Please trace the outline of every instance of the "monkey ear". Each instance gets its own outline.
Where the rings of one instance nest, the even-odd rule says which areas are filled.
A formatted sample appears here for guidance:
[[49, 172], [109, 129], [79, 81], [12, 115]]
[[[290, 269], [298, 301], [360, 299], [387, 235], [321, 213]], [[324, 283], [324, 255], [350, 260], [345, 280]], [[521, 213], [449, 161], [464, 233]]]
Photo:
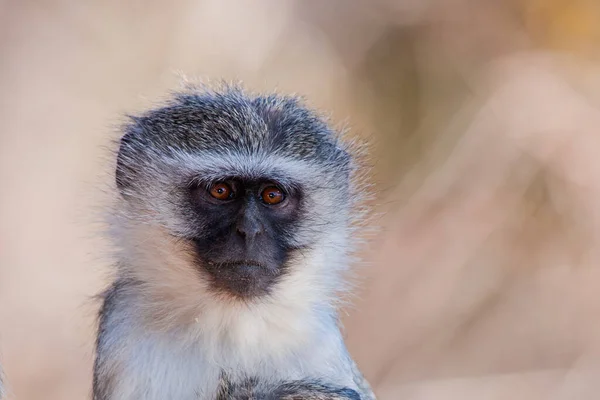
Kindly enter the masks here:
[[130, 123], [123, 128], [124, 134], [120, 139], [115, 171], [115, 180], [118, 191], [123, 195], [130, 189], [138, 174], [138, 169], [137, 164], [139, 163], [140, 153], [144, 146], [141, 139], [143, 133], [142, 122], [141, 118], [133, 116], [128, 116]]
[[117, 162], [115, 170], [115, 178], [116, 186], [122, 196], [129, 187], [130, 187], [132, 182], [131, 177], [133, 172], [130, 165], [124, 161], [125, 157], [122, 151], [124, 139], [127, 137], [125, 136], [120, 139], [120, 149], [117, 156]]

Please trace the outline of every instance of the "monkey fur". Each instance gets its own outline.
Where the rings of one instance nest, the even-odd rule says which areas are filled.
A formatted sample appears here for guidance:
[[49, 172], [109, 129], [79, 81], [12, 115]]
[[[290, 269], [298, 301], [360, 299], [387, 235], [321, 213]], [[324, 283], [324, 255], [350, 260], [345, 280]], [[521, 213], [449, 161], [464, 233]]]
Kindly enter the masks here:
[[248, 400], [252, 399], [277, 400], [360, 400], [360, 397], [356, 391], [346, 388], [338, 388], [316, 381], [307, 380], [281, 383], [277, 384], [267, 384], [256, 379], [248, 379], [243, 382], [233, 384], [223, 375], [217, 396], [217, 400]]
[[347, 288], [345, 277], [356, 244], [355, 231], [361, 216], [361, 188], [356, 179], [360, 172], [354, 147], [296, 98], [277, 95], [250, 95], [238, 87], [227, 86], [219, 89], [192, 88], [173, 94], [169, 102], [128, 120], [120, 140], [116, 166], [117, 197], [110, 219], [110, 234], [116, 250], [116, 279], [102, 296], [93, 379], [93, 400], [354, 399], [372, 400], [376, 398], [346, 349], [339, 326], [338, 310], [342, 294]]
[[0, 400], [2, 400], [3, 399], [5, 394], [4, 387], [4, 377], [1, 363], [0, 366]]

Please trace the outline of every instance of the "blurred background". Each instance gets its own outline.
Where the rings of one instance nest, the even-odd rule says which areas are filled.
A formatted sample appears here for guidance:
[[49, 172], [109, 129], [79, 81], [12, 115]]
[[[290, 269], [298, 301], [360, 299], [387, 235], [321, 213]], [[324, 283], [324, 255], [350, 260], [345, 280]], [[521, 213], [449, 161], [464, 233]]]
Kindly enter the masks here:
[[597, 0], [334, 0], [323, 1], [177, 0], [0, 0], [0, 355], [9, 385], [9, 399], [40, 400], [85, 399], [90, 389], [96, 304], [92, 298], [106, 283], [108, 265], [95, 218], [112, 182], [109, 149], [123, 114], [138, 111], [163, 98], [166, 90], [178, 88], [182, 74], [201, 81], [242, 80], [249, 89], [301, 94], [312, 106], [325, 110], [337, 124], [371, 143], [375, 210], [386, 214], [372, 222], [381, 228], [363, 252], [364, 263], [358, 266], [362, 284], [353, 308], [344, 316], [349, 347], [381, 399], [433, 400], [518, 399], [584, 400], [597, 398], [600, 387], [600, 4]]

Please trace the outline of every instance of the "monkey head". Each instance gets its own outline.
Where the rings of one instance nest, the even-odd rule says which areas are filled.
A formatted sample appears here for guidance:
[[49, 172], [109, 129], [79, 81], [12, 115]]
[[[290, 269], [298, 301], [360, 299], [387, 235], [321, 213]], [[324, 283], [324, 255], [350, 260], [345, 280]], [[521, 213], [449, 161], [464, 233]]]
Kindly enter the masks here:
[[356, 195], [353, 181], [354, 161], [348, 146], [318, 115], [301, 105], [297, 99], [283, 96], [251, 96], [234, 87], [221, 91], [193, 90], [177, 94], [165, 105], [130, 119], [124, 130], [117, 158], [116, 177], [117, 186], [126, 210], [123, 217], [137, 230], [153, 230], [162, 234], [162, 240], [179, 245], [177, 252], [185, 252], [185, 266], [176, 265], [166, 254], [175, 251], [155, 252], [162, 269], [188, 268], [187, 280], [199, 280], [210, 293], [245, 301], [271, 296], [286, 279], [289, 285], [304, 284], [321, 285], [346, 264], [345, 255]]

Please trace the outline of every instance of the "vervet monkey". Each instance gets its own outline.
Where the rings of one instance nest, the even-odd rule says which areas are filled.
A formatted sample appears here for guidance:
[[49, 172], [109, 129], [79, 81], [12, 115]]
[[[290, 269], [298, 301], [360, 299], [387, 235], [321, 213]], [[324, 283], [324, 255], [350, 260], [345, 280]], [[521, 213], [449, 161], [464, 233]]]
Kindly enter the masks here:
[[329, 127], [325, 121], [295, 98], [277, 95], [250, 95], [235, 86], [217, 90], [193, 88], [174, 95], [166, 104], [134, 117], [124, 127], [116, 161], [116, 184], [120, 195], [113, 213], [112, 234], [117, 250], [117, 278], [104, 295], [100, 313], [93, 387], [93, 400], [302, 399], [375, 399], [374, 395], [346, 349], [338, 324], [339, 297], [346, 287], [344, 277], [354, 245], [355, 222], [360, 216], [361, 191], [355, 180], [358, 170], [351, 145]]

